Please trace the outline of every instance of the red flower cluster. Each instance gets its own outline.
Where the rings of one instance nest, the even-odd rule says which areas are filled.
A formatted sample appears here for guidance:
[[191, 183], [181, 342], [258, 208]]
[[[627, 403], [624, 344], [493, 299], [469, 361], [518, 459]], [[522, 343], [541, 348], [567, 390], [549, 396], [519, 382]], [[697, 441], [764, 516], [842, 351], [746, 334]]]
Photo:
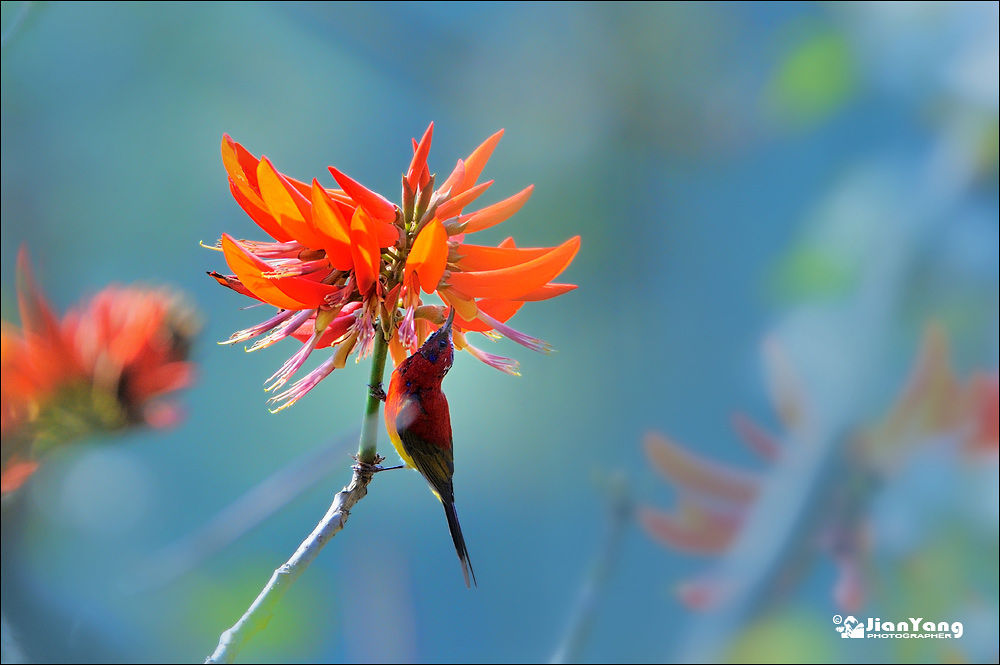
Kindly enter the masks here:
[[[548, 345], [505, 324], [527, 302], [553, 298], [576, 287], [552, 282], [571, 262], [580, 246], [577, 236], [554, 248], [518, 248], [510, 237], [495, 248], [467, 243], [466, 235], [497, 225], [517, 212], [532, 194], [532, 186], [502, 201], [470, 213], [464, 210], [493, 183], [476, 183], [503, 131], [492, 135], [465, 160], [459, 160], [450, 175], [437, 187], [427, 165], [434, 124], [430, 125], [420, 141], [414, 140], [412, 161], [402, 180], [402, 201], [399, 207], [334, 168], [328, 169], [341, 189], [325, 189], [315, 178], [310, 185], [279, 173], [266, 157], [257, 158], [226, 135], [222, 143], [222, 154], [234, 199], [274, 242], [252, 242], [223, 235], [218, 246], [234, 275], [210, 274], [220, 283], [249, 297], [277, 307], [279, 312], [262, 323], [232, 335], [229, 344], [260, 337], [248, 350], [261, 349], [289, 336], [304, 344], [270, 379], [269, 391], [282, 387], [301, 367], [313, 350], [332, 346], [334, 352], [321, 365], [270, 401], [283, 403], [277, 410], [294, 403], [357, 351], [359, 359], [370, 354], [378, 328], [388, 342], [393, 361], [398, 364], [442, 324], [448, 307], [456, 308], [454, 345], [496, 368], [516, 375], [517, 363], [471, 346], [464, 333], [479, 332], [489, 336], [503, 335], [536, 351], [549, 351]], [[424, 304], [423, 296], [435, 292], [445, 305]]]
[[180, 414], [174, 405], [161, 401], [162, 396], [191, 384], [194, 366], [186, 360], [194, 328], [192, 316], [174, 295], [162, 290], [110, 286], [59, 320], [34, 282], [23, 250], [19, 258], [19, 299], [22, 327], [2, 323], [2, 388], [0, 392], [0, 430], [2, 434], [2, 493], [16, 490], [38, 466], [38, 456], [50, 448], [99, 431], [114, 431], [137, 425], [163, 426], [175, 423]]

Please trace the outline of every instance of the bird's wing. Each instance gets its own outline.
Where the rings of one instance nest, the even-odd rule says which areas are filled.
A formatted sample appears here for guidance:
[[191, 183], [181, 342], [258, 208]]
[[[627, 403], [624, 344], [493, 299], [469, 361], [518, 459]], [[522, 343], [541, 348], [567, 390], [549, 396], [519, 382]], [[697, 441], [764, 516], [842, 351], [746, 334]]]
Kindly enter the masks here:
[[413, 462], [415, 467], [426, 479], [434, 491], [443, 502], [450, 503], [454, 500], [452, 477], [454, 472], [453, 453], [450, 444], [445, 448], [430, 441], [416, 432], [411, 428], [404, 428], [398, 432], [402, 443]]

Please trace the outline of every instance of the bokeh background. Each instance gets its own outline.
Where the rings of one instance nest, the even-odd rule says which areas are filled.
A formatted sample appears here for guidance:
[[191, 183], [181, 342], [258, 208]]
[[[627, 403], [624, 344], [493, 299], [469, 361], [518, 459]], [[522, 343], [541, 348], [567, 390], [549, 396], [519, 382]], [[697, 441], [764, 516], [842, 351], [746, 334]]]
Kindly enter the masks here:
[[[271, 624], [240, 655], [242, 661], [539, 661], [557, 654], [600, 552], [618, 551], [596, 586], [593, 620], [573, 658], [612, 662], [674, 659], [997, 660], [997, 441], [973, 455], [956, 442], [968, 432], [920, 432], [890, 450], [892, 473], [858, 505], [866, 535], [860, 616], [965, 622], [959, 641], [841, 640], [832, 623], [840, 572], [809, 525], [854, 476], [840, 465], [855, 434], [882, 421], [902, 391], [930, 321], [943, 332], [958, 376], [997, 371], [998, 355], [998, 14], [997, 3], [402, 4], [2, 3], [2, 314], [16, 324], [15, 259], [20, 246], [29, 248], [42, 286], [60, 311], [111, 282], [173, 285], [187, 294], [205, 325], [195, 347], [198, 383], [182, 395], [186, 418], [175, 428], [82, 443], [54, 454], [23, 490], [15, 524], [4, 529], [4, 613], [25, 652], [34, 660], [193, 661], [203, 659], [313, 526], [348, 477], [369, 368], [351, 363], [289, 410], [268, 414], [261, 384], [291, 352], [282, 344], [252, 355], [214, 343], [262, 318], [204, 273], [225, 268], [221, 255], [198, 247], [223, 234], [264, 239], [230, 196], [218, 148], [224, 131], [299, 180], [326, 176], [331, 163], [394, 200], [416, 136], [435, 121], [431, 168], [442, 174], [500, 126], [507, 130], [484, 175], [495, 180], [487, 204], [535, 183], [535, 195], [518, 216], [482, 234], [495, 243], [512, 234], [520, 246], [552, 246], [579, 233], [583, 249], [562, 279], [580, 288], [553, 301], [528, 304], [512, 323], [559, 349], [547, 358], [502, 340], [495, 351], [520, 359], [523, 376], [510, 378], [461, 354], [447, 381], [457, 449], [456, 494], [480, 587], [466, 591], [438, 503], [413, 471], [379, 475], [349, 523], [285, 598]], [[679, 492], [654, 469], [641, 444], [648, 431], [668, 433], [693, 453], [760, 474], [763, 488], [740, 537], [713, 558], [668, 547], [628, 518], [618, 532], [610, 508], [624, 491], [631, 506], [669, 511]], [[238, 539], [175, 570], [177, 544], [278, 469], [318, 453], [331, 470], [317, 479], [297, 470], [302, 491]], [[764, 339], [777, 340], [811, 413], [808, 437], [782, 426], [761, 354]], [[729, 422], [734, 410], [749, 414], [790, 450], [819, 450], [795, 462], [767, 464], [741, 445]], [[750, 581], [705, 610], [692, 610], [676, 593], [683, 581], [736, 572]]]

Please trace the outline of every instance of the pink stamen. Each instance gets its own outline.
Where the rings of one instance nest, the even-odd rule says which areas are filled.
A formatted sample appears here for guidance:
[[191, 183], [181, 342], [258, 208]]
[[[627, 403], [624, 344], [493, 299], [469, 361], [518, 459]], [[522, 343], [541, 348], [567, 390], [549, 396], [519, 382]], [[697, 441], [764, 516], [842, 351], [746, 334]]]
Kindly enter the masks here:
[[335, 370], [335, 356], [331, 356], [315, 369], [294, 384], [290, 388], [270, 399], [269, 403], [285, 402], [278, 407], [269, 411], [275, 413], [292, 405], [300, 399]]
[[270, 271], [260, 273], [264, 278], [279, 278], [291, 276], [300, 276], [331, 268], [329, 263], [326, 258], [309, 261], [301, 261], [297, 260], [289, 261], [281, 265], [275, 265], [274, 269]]
[[297, 258], [298, 254], [307, 247], [297, 242], [273, 243], [242, 240], [241, 243], [248, 251], [257, 256], [263, 258]]
[[482, 362], [494, 368], [511, 375], [516, 376], [520, 376], [518, 361], [512, 359], [489, 353], [471, 345], [466, 345], [463, 350], [468, 352]]
[[247, 349], [248, 352], [256, 351], [267, 347], [294, 333], [299, 328], [307, 321], [316, 314], [316, 309], [299, 311], [290, 319], [265, 337], [257, 341], [254, 345]]
[[366, 326], [359, 329], [358, 348], [358, 361], [365, 359], [371, 355], [374, 346], [375, 332], [374, 326]]
[[345, 285], [338, 290], [330, 293], [324, 297], [324, 301], [328, 307], [332, 308], [340, 305], [349, 304], [348, 302], [354, 290], [349, 280]]
[[270, 386], [265, 387], [265, 392], [269, 392], [283, 386], [291, 377], [302, 366], [316, 346], [323, 332], [314, 332], [308, 341], [302, 345], [300, 349], [282, 365], [282, 367], [265, 382], [274, 381]]
[[399, 328], [398, 332], [400, 343], [411, 351], [415, 350], [417, 346], [417, 338], [414, 319], [415, 309], [412, 307], [407, 307], [402, 321]]
[[370, 355], [373, 349], [376, 331], [373, 322], [372, 311], [367, 302], [362, 314], [354, 325], [351, 330], [358, 333], [358, 361], [365, 359]]
[[283, 310], [271, 318], [259, 324], [235, 333], [227, 340], [218, 343], [222, 345], [226, 345], [245, 341], [264, 333], [274, 328], [284, 322], [295, 314], [295, 310]]
[[552, 349], [551, 345], [547, 342], [520, 332], [497, 320], [480, 310], [477, 315], [480, 320], [489, 325], [495, 330], [513, 341], [534, 351], [551, 355]]

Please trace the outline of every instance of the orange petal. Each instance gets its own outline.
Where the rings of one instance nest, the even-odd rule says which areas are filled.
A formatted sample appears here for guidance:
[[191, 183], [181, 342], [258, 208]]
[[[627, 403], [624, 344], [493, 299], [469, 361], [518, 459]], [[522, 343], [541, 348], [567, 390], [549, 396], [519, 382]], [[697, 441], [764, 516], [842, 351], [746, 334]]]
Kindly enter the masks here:
[[770, 461], [776, 460], [781, 455], [781, 446], [775, 437], [759, 425], [742, 413], [734, 413], [731, 418], [731, 423], [734, 429], [740, 437], [750, 448], [764, 459]]
[[438, 294], [448, 306], [454, 307], [459, 318], [466, 321], [474, 321], [478, 312], [478, 308], [476, 300], [460, 292], [453, 288], [446, 288], [438, 291]]
[[538, 290], [563, 271], [573, 259], [579, 249], [580, 237], [576, 236], [542, 256], [524, 263], [506, 268], [488, 271], [452, 272], [448, 282], [462, 292], [474, 297], [487, 297], [497, 299], [515, 299]]
[[873, 443], [885, 451], [908, 441], [915, 441], [929, 435], [948, 431], [958, 426], [961, 413], [961, 390], [950, 361], [947, 337], [939, 324], [930, 324], [925, 331], [917, 359], [902, 393], [872, 438]]
[[[478, 310], [505, 324], [523, 306], [523, 302], [507, 300], [498, 300], [484, 299], [477, 302]], [[459, 314], [456, 325], [464, 331], [475, 332], [487, 332], [494, 329], [490, 326], [477, 318], [466, 320]]]
[[533, 184], [518, 193], [504, 200], [475, 212], [463, 215], [460, 221], [467, 224], [465, 233], [472, 233], [491, 227], [504, 221], [518, 212], [531, 196], [533, 192]]
[[367, 295], [378, 280], [381, 256], [376, 238], [372, 232], [372, 220], [363, 208], [359, 205], [352, 217], [350, 230], [352, 259], [359, 290], [362, 295]]
[[268, 158], [262, 156], [257, 173], [261, 196], [263, 201], [280, 226], [294, 238], [309, 248], [316, 250], [323, 248], [322, 239], [314, 232], [311, 223], [311, 202], [287, 181], [283, 175], [277, 172]]
[[147, 367], [130, 378], [129, 385], [129, 397], [136, 402], [143, 403], [155, 396], [175, 391], [191, 385], [194, 379], [194, 364], [184, 361], [175, 361]]
[[238, 203], [244, 210], [267, 234], [283, 243], [293, 239], [285, 230], [283, 230], [268, 210], [259, 194], [256, 172], [259, 160], [225, 134], [221, 146], [223, 161], [229, 177], [231, 192]]
[[353, 266], [353, 258], [351, 252], [350, 223], [343, 216], [339, 207], [315, 179], [311, 193], [312, 205], [312, 217], [313, 229], [324, 241], [323, 247], [327, 253], [327, 257], [333, 267], [339, 270], [350, 270]]
[[380, 248], [390, 247], [395, 245], [399, 239], [399, 230], [396, 224], [372, 220], [372, 228], [378, 244]]
[[360, 184], [331, 166], [329, 170], [337, 182], [352, 199], [367, 212], [372, 219], [385, 222], [391, 222], [395, 220], [395, 206], [385, 198]]
[[405, 270], [416, 274], [424, 292], [431, 293], [437, 288], [446, 267], [449, 250], [447, 234], [441, 222], [435, 218], [422, 229], [415, 240], [407, 259]]
[[260, 300], [244, 286], [235, 275], [223, 275], [215, 271], [208, 272], [206, 273], [220, 284], [235, 291], [239, 294]]
[[419, 182], [421, 174], [426, 167], [427, 158], [431, 144], [434, 124], [431, 122], [425, 132], [420, 142], [416, 145], [411, 164], [407, 172], [407, 181], [412, 191], [416, 192]]
[[326, 192], [333, 200], [350, 208], [352, 216], [353, 215], [353, 211], [357, 206], [357, 202], [352, 199], [347, 193], [339, 189], [327, 189]]
[[551, 252], [553, 248], [515, 248], [493, 247], [463, 244], [459, 244], [456, 250], [457, 254], [463, 257], [455, 264], [463, 271], [481, 271], [496, 270], [520, 264], [540, 257]]
[[227, 234], [223, 234], [221, 241], [226, 261], [242, 284], [257, 297], [266, 302], [282, 309], [297, 310], [306, 309], [304, 304], [285, 295], [276, 285], [276, 280], [272, 280], [262, 277], [261, 273], [271, 269], [268, 264], [246, 251], [237, 241]]
[[230, 177], [230, 189], [235, 200], [254, 222], [271, 237], [280, 242], [286, 242], [294, 240], [291, 235], [282, 228], [269, 212], [257, 193], [247, 188], [242, 188]]
[[[240, 144], [233, 141], [227, 134], [223, 136], [222, 153], [224, 164], [231, 179], [242, 189], [249, 191], [256, 200], [258, 205], [262, 205], [262, 201], [259, 196], [260, 189], [257, 174], [260, 160], [249, 152]], [[282, 175], [286, 181], [307, 199], [310, 194], [310, 186], [286, 175]]]
[[228, 134], [224, 134], [221, 149], [224, 165], [230, 178], [239, 184], [248, 187], [254, 191], [258, 189], [256, 174], [259, 159], [255, 157], [240, 144], [233, 141]]
[[407, 352], [399, 340], [398, 334], [394, 333], [389, 342], [389, 350], [394, 366], [399, 366], [407, 357]]
[[349, 221], [353, 216], [355, 210], [359, 205], [341, 190], [325, 189], [326, 193], [334, 203], [339, 211], [342, 218]]
[[319, 307], [327, 303], [327, 297], [335, 295], [340, 295], [343, 291], [339, 288], [307, 277], [291, 277], [275, 279], [271, 279], [284, 294], [304, 304], [309, 308]]
[[26, 338], [39, 338], [53, 345], [60, 346], [61, 337], [59, 319], [47, 301], [35, 281], [31, 267], [26, 247], [22, 246], [18, 251], [17, 262], [17, 280], [18, 302], [22, 328]]
[[473, 201], [487, 189], [493, 182], [493, 180], [480, 184], [452, 197], [438, 207], [435, 214], [438, 218], [443, 220], [459, 215], [462, 209]]
[[714, 463], [687, 451], [676, 443], [661, 434], [651, 432], [646, 435], [644, 442], [647, 456], [659, 472], [682, 488], [708, 496], [741, 504], [749, 503], [756, 497], [758, 486], [757, 480], [751, 473]]
[[978, 372], [971, 378], [963, 393], [965, 417], [975, 425], [966, 440], [966, 450], [970, 452], [997, 453], [1000, 428], [1000, 408], [998, 400], [1000, 393], [1000, 379], [995, 371], [991, 373]]
[[717, 554], [725, 550], [731, 542], [735, 531], [709, 521], [698, 521], [685, 514], [675, 515], [648, 508], [641, 508], [639, 512], [639, 521], [649, 535], [674, 549], [695, 554]]
[[302, 197], [308, 201], [311, 199], [311, 185], [297, 180], [286, 175], [282, 173], [282, 175], [286, 182], [302, 195]]
[[454, 169], [447, 179], [443, 182], [439, 188], [439, 192], [448, 192], [453, 189], [456, 185], [461, 183], [465, 176], [465, 169], [464, 160], [459, 159]]
[[13, 456], [7, 463], [0, 476], [0, 492], [6, 494], [14, 491], [24, 484], [31, 475], [37, 470], [39, 463], [34, 461], [28, 460], [18, 456]]
[[490, 157], [493, 151], [505, 131], [501, 129], [485, 141], [464, 161], [465, 175], [462, 181], [454, 190], [451, 194], [456, 195], [469, 189], [474, 185]]
[[338, 291], [337, 287], [298, 277], [292, 277], [273, 279], [262, 277], [261, 272], [271, 271], [271, 266], [244, 249], [239, 242], [227, 234], [222, 235], [222, 247], [227, 263], [242, 283], [250, 292], [263, 301], [282, 309], [296, 310], [311, 309], [325, 303], [326, 296]]
[[549, 283], [534, 291], [519, 297], [517, 300], [528, 302], [531, 301], [540, 301], [550, 299], [576, 289], [577, 285], [554, 283]]
[[500, 300], [484, 299], [477, 302], [479, 310], [502, 323], [506, 323], [523, 306], [523, 302]]
[[729, 585], [724, 584], [722, 580], [710, 577], [702, 577], [677, 584], [676, 592], [680, 601], [691, 610], [700, 611], [707, 611], [718, 607], [729, 598]]

